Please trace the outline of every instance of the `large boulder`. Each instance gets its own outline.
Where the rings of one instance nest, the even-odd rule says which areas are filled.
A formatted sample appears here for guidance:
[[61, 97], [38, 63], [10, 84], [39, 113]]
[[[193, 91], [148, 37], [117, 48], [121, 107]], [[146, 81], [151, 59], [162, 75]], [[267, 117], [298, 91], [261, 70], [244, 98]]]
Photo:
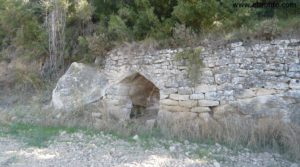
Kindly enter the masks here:
[[52, 104], [55, 109], [60, 110], [67, 111], [71, 111], [79, 108], [87, 104], [94, 102], [98, 100], [105, 94], [105, 90], [108, 85], [108, 80], [106, 76], [95, 68], [85, 65], [81, 63], [72, 63], [70, 67], [67, 71], [59, 80], [55, 88], [52, 93]]

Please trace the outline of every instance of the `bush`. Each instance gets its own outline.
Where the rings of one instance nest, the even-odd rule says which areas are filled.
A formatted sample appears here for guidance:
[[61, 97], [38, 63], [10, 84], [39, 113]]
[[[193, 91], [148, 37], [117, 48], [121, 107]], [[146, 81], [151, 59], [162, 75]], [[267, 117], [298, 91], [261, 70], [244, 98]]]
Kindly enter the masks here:
[[257, 23], [254, 29], [256, 33], [255, 34], [255, 38], [259, 39], [270, 40], [274, 39], [274, 38], [280, 34], [278, 27], [278, 19], [276, 18], [272, 19], [268, 19], [261, 22]]
[[0, 8], [1, 13], [0, 18], [0, 33], [0, 37], [2, 33], [2, 38], [1, 42], [2, 50], [10, 46], [14, 46], [18, 49], [24, 49], [24, 55], [26, 56], [35, 57], [44, 55], [47, 51], [47, 37], [46, 33], [42, 27], [42, 25], [39, 21], [38, 17], [34, 16], [34, 9], [30, 9], [31, 5], [28, 1], [28, 3], [16, 0], [9, 1], [3, 0], [2, 4], [6, 8]]
[[179, 1], [178, 5], [174, 8], [173, 14], [179, 21], [187, 26], [192, 28], [194, 30], [198, 31], [208, 29], [212, 26], [213, 22], [216, 18], [215, 18], [217, 11], [217, 5], [216, 1], [212, 0], [208, 0], [210, 1]]
[[116, 15], [111, 15], [109, 20], [108, 27], [108, 32], [112, 40], [119, 40], [124, 41], [129, 39], [130, 37], [130, 32], [127, 27], [123, 20], [118, 16]]

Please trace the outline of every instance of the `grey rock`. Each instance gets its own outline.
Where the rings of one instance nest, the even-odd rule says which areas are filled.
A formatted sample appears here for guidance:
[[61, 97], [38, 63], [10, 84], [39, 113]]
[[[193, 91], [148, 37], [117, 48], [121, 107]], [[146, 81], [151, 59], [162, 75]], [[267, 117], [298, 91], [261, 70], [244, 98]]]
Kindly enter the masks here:
[[108, 83], [107, 77], [103, 73], [98, 72], [95, 68], [79, 63], [73, 63], [68, 70], [59, 80], [52, 94], [52, 103], [55, 109], [67, 111], [71, 111], [80, 107], [98, 100], [103, 97]]

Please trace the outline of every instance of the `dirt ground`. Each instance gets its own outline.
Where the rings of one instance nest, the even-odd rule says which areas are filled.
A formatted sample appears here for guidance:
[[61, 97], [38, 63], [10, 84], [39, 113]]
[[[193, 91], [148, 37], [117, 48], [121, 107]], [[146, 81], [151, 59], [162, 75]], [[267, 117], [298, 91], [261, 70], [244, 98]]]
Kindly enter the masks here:
[[202, 144], [191, 143], [187, 141], [181, 142], [163, 139], [158, 139], [152, 138], [145, 140], [137, 136], [127, 139], [120, 138], [110, 134], [98, 133], [100, 134], [87, 134], [83, 132], [69, 133], [62, 131], [59, 135], [49, 142], [46, 147], [40, 148], [26, 145], [21, 139], [6, 135], [0, 136], [0, 166], [3, 167], [108, 167], [112, 166], [117, 167], [181, 167], [221, 167], [225, 166], [232, 167], [255, 167], [259, 166], [264, 167], [298, 167], [299, 164], [290, 162], [278, 154], [264, 152], [262, 153], [254, 153], [247, 149], [233, 150], [219, 144], [208, 145]]

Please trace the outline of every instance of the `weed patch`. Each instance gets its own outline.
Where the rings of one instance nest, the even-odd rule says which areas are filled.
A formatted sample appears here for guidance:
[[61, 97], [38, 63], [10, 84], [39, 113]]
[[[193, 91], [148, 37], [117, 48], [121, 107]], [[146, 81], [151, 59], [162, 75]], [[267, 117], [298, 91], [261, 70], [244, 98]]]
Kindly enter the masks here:
[[75, 128], [56, 127], [48, 126], [42, 126], [31, 124], [17, 123], [13, 123], [9, 125], [4, 125], [0, 130], [0, 135], [10, 135], [19, 139], [20, 139], [30, 146], [41, 147], [45, 147], [49, 141], [59, 134], [60, 131], [65, 131], [68, 133], [73, 133], [77, 131]]

